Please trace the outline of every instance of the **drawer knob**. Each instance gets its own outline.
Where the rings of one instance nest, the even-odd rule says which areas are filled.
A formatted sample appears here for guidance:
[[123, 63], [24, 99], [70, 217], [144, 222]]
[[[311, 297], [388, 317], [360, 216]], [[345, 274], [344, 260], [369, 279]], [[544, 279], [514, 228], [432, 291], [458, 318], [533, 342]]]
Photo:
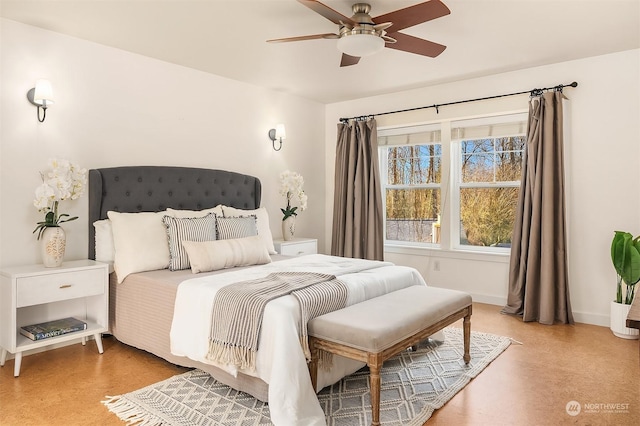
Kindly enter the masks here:
[[70, 284], [63, 284], [58, 288], [62, 289], [69, 288], [73, 286]]

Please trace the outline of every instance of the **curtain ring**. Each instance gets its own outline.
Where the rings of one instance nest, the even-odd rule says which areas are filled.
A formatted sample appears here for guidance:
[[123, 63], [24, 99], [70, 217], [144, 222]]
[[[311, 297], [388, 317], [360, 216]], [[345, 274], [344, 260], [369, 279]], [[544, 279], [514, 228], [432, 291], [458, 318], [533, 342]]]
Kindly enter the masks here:
[[543, 89], [532, 89], [530, 93], [530, 97], [538, 97], [542, 95], [543, 93]]

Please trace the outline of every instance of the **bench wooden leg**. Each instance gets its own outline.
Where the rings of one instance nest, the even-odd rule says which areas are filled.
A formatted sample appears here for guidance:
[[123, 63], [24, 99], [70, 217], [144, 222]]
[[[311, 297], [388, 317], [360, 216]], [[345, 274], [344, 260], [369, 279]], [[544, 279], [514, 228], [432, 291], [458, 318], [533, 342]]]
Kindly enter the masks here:
[[370, 371], [370, 398], [371, 402], [372, 426], [376, 426], [380, 425], [380, 393], [381, 387], [380, 370], [383, 363], [377, 355], [370, 354], [369, 358], [373, 360], [368, 363]]
[[470, 313], [464, 317], [463, 322], [464, 346], [464, 354], [463, 359], [466, 365], [469, 363], [471, 358], [470, 355], [470, 343], [471, 325], [470, 323], [471, 313]]

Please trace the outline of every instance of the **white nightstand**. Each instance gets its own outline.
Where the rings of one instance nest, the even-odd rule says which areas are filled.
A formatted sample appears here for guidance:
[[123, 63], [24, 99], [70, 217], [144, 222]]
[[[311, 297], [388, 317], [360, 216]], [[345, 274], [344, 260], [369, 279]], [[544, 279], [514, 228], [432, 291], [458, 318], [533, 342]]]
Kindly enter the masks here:
[[309, 238], [295, 238], [289, 241], [279, 240], [274, 240], [274, 246], [276, 251], [280, 254], [290, 256], [297, 256], [309, 254], [317, 254], [317, 239]]
[[[29, 350], [81, 338], [83, 346], [87, 336], [94, 336], [99, 353], [103, 353], [101, 333], [108, 331], [108, 264], [87, 260], [65, 262], [58, 268], [46, 268], [42, 265], [29, 265], [4, 268], [0, 273], [0, 366], [4, 366], [8, 352], [15, 354], [14, 376], [19, 376], [23, 352]], [[34, 324], [67, 317], [74, 317], [87, 323], [87, 329], [40, 340], [32, 340], [20, 334], [19, 329], [25, 325]]]

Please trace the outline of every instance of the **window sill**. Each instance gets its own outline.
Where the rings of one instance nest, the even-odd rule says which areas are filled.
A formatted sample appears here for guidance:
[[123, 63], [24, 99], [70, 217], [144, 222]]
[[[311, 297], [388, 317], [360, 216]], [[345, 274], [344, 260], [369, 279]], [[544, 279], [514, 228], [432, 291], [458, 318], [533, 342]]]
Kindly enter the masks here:
[[403, 254], [421, 256], [425, 256], [435, 258], [442, 258], [491, 262], [504, 263], [509, 263], [510, 256], [509, 252], [491, 252], [475, 250], [453, 249], [447, 250], [437, 247], [423, 247], [403, 245], [393, 244], [385, 244], [384, 249], [385, 253]]

